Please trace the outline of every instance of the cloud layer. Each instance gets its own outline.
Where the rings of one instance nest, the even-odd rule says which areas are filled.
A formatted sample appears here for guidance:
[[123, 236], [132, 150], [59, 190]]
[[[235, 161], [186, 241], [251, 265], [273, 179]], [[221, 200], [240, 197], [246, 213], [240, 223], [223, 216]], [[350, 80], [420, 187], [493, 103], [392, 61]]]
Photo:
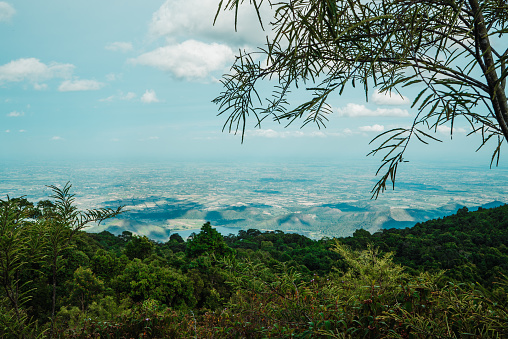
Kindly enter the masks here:
[[66, 80], [59, 86], [58, 90], [62, 92], [73, 91], [90, 91], [97, 90], [101, 89], [104, 85], [104, 84], [94, 80]]
[[371, 126], [363, 126], [359, 127], [359, 130], [363, 132], [380, 132], [384, 131], [384, 126], [377, 124], [375, 124]]
[[[441, 125], [439, 126], [437, 126], [437, 132], [442, 134], [445, 135], [450, 135], [452, 131], [450, 127], [449, 126]], [[459, 127], [454, 127], [453, 129], [453, 133], [465, 133], [467, 132], [466, 129]]]
[[353, 117], [409, 117], [410, 115], [408, 111], [404, 109], [394, 108], [387, 109], [385, 108], [377, 108], [376, 110], [372, 110], [363, 105], [352, 103], [347, 103], [346, 107], [338, 108], [337, 110], [340, 116]]

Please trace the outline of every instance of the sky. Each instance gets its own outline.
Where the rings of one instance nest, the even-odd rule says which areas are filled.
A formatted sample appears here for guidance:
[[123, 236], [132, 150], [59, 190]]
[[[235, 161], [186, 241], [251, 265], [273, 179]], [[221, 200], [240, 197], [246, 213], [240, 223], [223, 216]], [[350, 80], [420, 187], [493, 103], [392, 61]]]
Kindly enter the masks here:
[[[251, 50], [263, 44], [267, 33], [261, 30], [253, 9], [247, 6], [239, 12], [239, 29], [235, 33], [233, 13], [221, 13], [215, 26], [213, 22], [218, 0], [142, 0], [74, 1], [63, 0], [29, 1], [0, 1], [0, 39], [3, 43], [0, 58], [0, 160], [18, 161], [25, 160], [107, 159], [141, 161], [146, 159], [173, 160], [189, 160], [283, 159], [307, 161], [311, 159], [332, 160], [362, 160], [372, 147], [368, 142], [379, 133], [398, 126], [409, 126], [416, 112], [409, 107], [415, 93], [387, 96], [372, 89], [367, 103], [362, 89], [348, 89], [343, 96], [335, 95], [330, 101], [333, 111], [326, 129], [296, 125], [288, 128], [269, 122], [256, 129], [253, 120], [248, 127], [244, 144], [239, 136], [221, 132], [226, 117], [217, 115], [217, 107], [211, 102], [222, 90], [219, 78], [229, 70], [239, 49]], [[408, 161], [460, 162], [477, 163], [488, 169], [492, 149], [474, 152], [479, 144], [479, 137], [465, 138], [468, 128], [458, 123], [451, 141], [448, 127], [441, 125], [436, 134], [445, 141], [425, 146], [413, 142], [407, 154]]]

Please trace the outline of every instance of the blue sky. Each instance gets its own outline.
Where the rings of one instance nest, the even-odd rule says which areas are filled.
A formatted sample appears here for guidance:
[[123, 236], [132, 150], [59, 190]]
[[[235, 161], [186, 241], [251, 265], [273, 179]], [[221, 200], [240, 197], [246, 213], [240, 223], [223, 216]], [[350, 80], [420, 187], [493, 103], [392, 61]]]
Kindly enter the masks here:
[[[247, 7], [240, 12], [240, 29], [235, 34], [232, 14], [221, 14], [217, 26], [212, 26], [218, 0], [146, 0], [70, 1], [66, 0], [18, 1], [0, 1], [0, 38], [3, 44], [0, 59], [0, 160], [34, 159], [56, 160], [69, 159], [122, 159], [136, 161], [140, 159], [264, 159], [363, 159], [370, 149], [368, 143], [376, 134], [392, 127], [409, 125], [416, 112], [409, 108], [415, 93], [404, 93], [405, 99], [398, 96], [387, 97], [373, 91], [367, 104], [363, 90], [349, 90], [341, 97], [337, 95], [330, 102], [334, 111], [325, 130], [310, 126], [300, 129], [298, 125], [285, 129], [281, 126], [270, 122], [255, 130], [253, 121], [249, 127], [245, 143], [241, 146], [239, 137], [221, 132], [224, 117], [217, 117], [217, 107], [210, 101], [222, 91], [218, 80], [229, 68], [238, 49], [251, 49], [262, 44], [266, 33], [262, 32], [251, 9]], [[406, 157], [411, 161], [424, 160], [477, 163], [489, 167], [490, 150], [474, 153], [479, 141], [478, 137], [464, 138], [468, 127], [458, 124], [452, 142], [445, 125], [436, 133], [447, 142], [425, 146], [414, 143]]]

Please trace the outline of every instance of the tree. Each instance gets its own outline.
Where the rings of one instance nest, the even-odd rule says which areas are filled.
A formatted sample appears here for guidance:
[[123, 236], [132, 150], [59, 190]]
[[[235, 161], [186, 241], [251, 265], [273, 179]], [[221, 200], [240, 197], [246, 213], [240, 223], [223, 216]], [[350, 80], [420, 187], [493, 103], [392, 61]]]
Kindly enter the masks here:
[[138, 236], [134, 235], [129, 242], [125, 245], [125, 252], [126, 256], [130, 259], [138, 258], [142, 260], [151, 255], [153, 250], [154, 246], [153, 242], [145, 236]]
[[133, 301], [138, 302], [145, 301], [150, 299], [155, 300], [171, 307], [178, 307], [186, 305], [191, 307], [195, 305], [195, 298], [193, 292], [193, 284], [188, 277], [184, 275], [179, 271], [171, 267], [164, 266], [160, 261], [156, 259], [149, 262], [136, 258], [128, 263], [120, 275], [116, 276], [112, 281], [112, 285], [119, 295], [129, 295]]
[[73, 275], [73, 280], [69, 282], [70, 298], [72, 300], [77, 300], [80, 305], [81, 311], [84, 312], [90, 303], [95, 300], [99, 299], [103, 296], [99, 295], [104, 291], [104, 282], [99, 278], [95, 276], [90, 268], [85, 268], [81, 266], [77, 269], [76, 269]]
[[186, 252], [189, 257], [197, 257], [206, 253], [220, 255], [220, 256], [225, 255], [231, 254], [233, 252], [231, 248], [227, 246], [221, 234], [211, 226], [210, 222], [206, 222], [201, 228], [201, 232], [195, 235], [190, 239], [187, 242]]
[[45, 228], [44, 234], [48, 249], [47, 254], [48, 264], [51, 270], [52, 282], [52, 298], [51, 321], [50, 337], [54, 336], [55, 311], [56, 305], [57, 272], [63, 268], [62, 257], [62, 252], [71, 247], [71, 241], [76, 234], [91, 223], [95, 222], [99, 223], [107, 219], [119, 215], [122, 211], [123, 207], [119, 207], [115, 210], [107, 208], [95, 209], [81, 211], [76, 208], [74, 194], [70, 194], [71, 184], [67, 182], [62, 189], [53, 185], [47, 186], [53, 190], [52, 198], [54, 199], [53, 206], [49, 205], [44, 209], [39, 221]]
[[[383, 153], [382, 163], [376, 174], [383, 173], [372, 191], [374, 198], [384, 191], [389, 180], [394, 184], [398, 165], [404, 161], [404, 154], [411, 140], [416, 139], [424, 143], [437, 139], [428, 132], [446, 124], [450, 125], [452, 134], [456, 120], [462, 118], [472, 127], [472, 133], [481, 133], [482, 141], [478, 150], [491, 140], [495, 142], [491, 163], [498, 164], [501, 146], [508, 137], [508, 103], [505, 90], [507, 72], [508, 49], [499, 51], [497, 45], [506, 48], [503, 38], [508, 31], [508, 4], [501, 0], [334, 0], [294, 0], [280, 2], [268, 1], [274, 14], [270, 26], [274, 34], [267, 38], [267, 45], [253, 52], [241, 52], [229, 73], [221, 81], [225, 90], [213, 101], [219, 105], [219, 113], [228, 115], [223, 129], [241, 133], [243, 139], [248, 117], [253, 116], [258, 127], [269, 116], [279, 123], [285, 121], [288, 125], [299, 119], [303, 119], [303, 126], [313, 122], [320, 128], [324, 126], [331, 108], [327, 103], [328, 97], [335, 93], [341, 94], [347, 85], [361, 84], [367, 99], [369, 90], [374, 87], [385, 93], [398, 93], [401, 88], [415, 85], [420, 91], [411, 104], [418, 112], [411, 126], [392, 129], [379, 135], [372, 141], [381, 142], [369, 155]], [[288, 101], [288, 93], [303, 84], [311, 94], [310, 99], [292, 108]], [[243, 0], [221, 0], [215, 20], [222, 9], [237, 11]], [[273, 84], [273, 96], [262, 100], [258, 91], [266, 79]], [[249, 0], [257, 12], [261, 24], [260, 8], [263, 1]]]
[[173, 235], [172, 233], [169, 239], [169, 241], [172, 241], [178, 243], [183, 243], [185, 242], [183, 238], [178, 233], [174, 233]]
[[107, 251], [103, 249], [99, 249], [94, 255], [91, 259], [91, 266], [94, 274], [95, 274], [101, 279], [108, 282], [122, 271], [125, 267], [125, 263], [113, 253]]

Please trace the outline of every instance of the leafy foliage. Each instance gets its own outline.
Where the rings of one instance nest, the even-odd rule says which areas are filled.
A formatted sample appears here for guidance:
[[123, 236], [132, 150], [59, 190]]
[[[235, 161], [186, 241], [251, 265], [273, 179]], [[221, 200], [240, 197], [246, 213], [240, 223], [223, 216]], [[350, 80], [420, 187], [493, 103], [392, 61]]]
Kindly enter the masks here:
[[[274, 17], [269, 20], [268, 27], [272, 32], [267, 38], [266, 45], [253, 52], [240, 52], [229, 74], [224, 75], [221, 81], [225, 90], [213, 101], [219, 106], [220, 114], [227, 115], [224, 129], [245, 135], [247, 120], [253, 118], [257, 127], [267, 118], [288, 125], [298, 120], [303, 120], [302, 127], [311, 123], [323, 128], [333, 110], [328, 103], [328, 97], [342, 93], [348, 85], [362, 87], [367, 99], [369, 90], [374, 87], [382, 93], [398, 95], [400, 90], [409, 86], [419, 91], [411, 106], [418, 111], [411, 126], [394, 128], [379, 135], [373, 140], [380, 143], [370, 154], [383, 153], [382, 163], [378, 171], [381, 177], [372, 190], [374, 198], [385, 190], [390, 180], [394, 185], [398, 165], [405, 161], [404, 154], [411, 141], [415, 139], [424, 143], [440, 140], [430, 134], [442, 126], [448, 124], [452, 135], [458, 120], [462, 119], [472, 130], [482, 136], [480, 148], [490, 141], [495, 142], [491, 164], [498, 163], [502, 141], [508, 139], [508, 104], [505, 85], [508, 74], [506, 67], [508, 52], [502, 42], [508, 28], [508, 4], [504, 1], [493, 0], [433, 1], [395, 0], [370, 1], [350, 0], [295, 0], [291, 1], [268, 1]], [[300, 103], [289, 105], [290, 92], [300, 87], [306, 87], [309, 96]], [[221, 9], [237, 11], [244, 1], [228, 0], [219, 2], [216, 21]], [[273, 86], [272, 94], [263, 98], [261, 91], [267, 83]], [[249, 2], [259, 14], [263, 1], [254, 0]], [[234, 25], [240, 25], [241, 21], [236, 20]]]
[[20, 280], [23, 270], [28, 269], [31, 263], [37, 263], [42, 259], [41, 250], [42, 244], [38, 233], [39, 229], [38, 225], [31, 223], [29, 219], [32, 205], [28, 204], [24, 198], [11, 199], [7, 196], [7, 200], [0, 200], [0, 282], [2, 290], [0, 294], [0, 335], [5, 336], [15, 336], [23, 338], [34, 334], [35, 323], [23, 307], [30, 299], [30, 290], [26, 285], [30, 282]]
[[141, 237], [142, 236], [133, 236], [127, 244], [125, 248], [125, 253], [129, 259], [140, 258], [138, 259], [143, 259], [150, 256], [152, 252], [154, 246], [152, 242], [145, 236]]

